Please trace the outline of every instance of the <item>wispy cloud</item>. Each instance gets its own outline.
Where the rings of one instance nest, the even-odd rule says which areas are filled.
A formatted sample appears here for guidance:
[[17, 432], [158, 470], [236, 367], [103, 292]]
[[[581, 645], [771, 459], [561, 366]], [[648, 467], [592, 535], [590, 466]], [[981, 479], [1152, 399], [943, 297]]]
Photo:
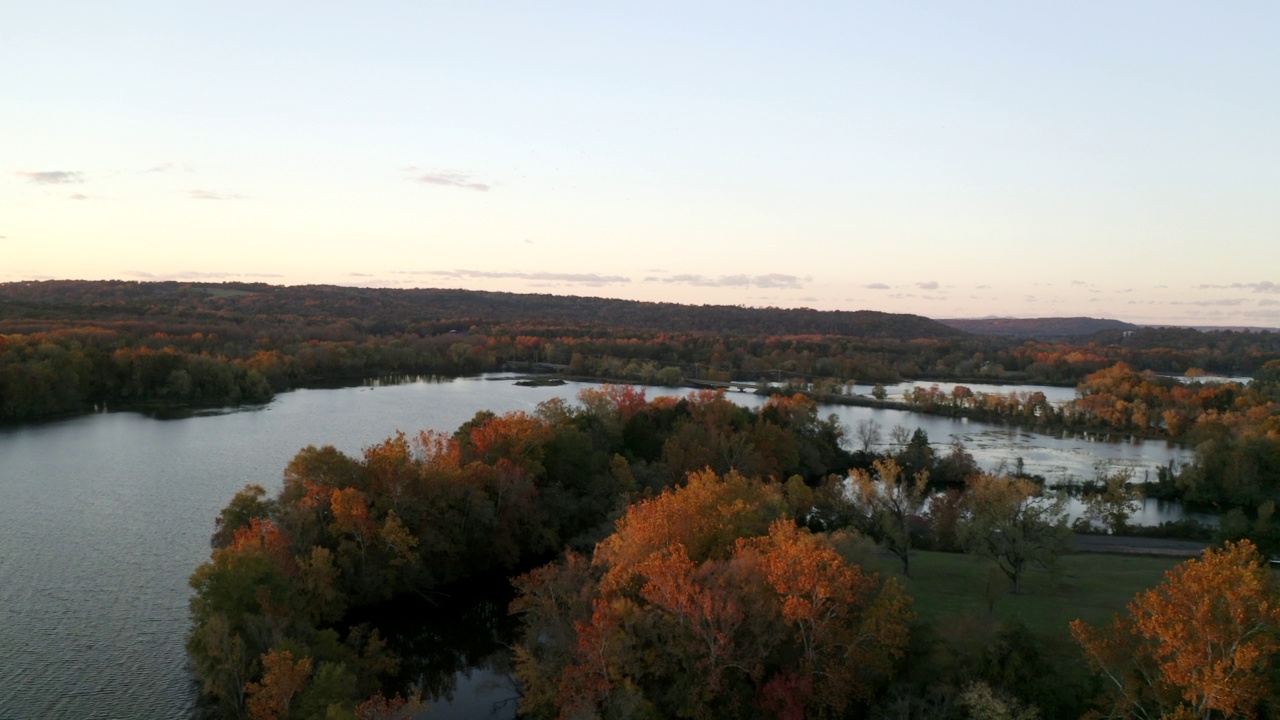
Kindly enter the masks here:
[[889, 295], [890, 298], [898, 300], [906, 299], [932, 301], [943, 301], [949, 298], [946, 296], [942, 296], [904, 292], [894, 292]]
[[[453, 171], [430, 171], [419, 174], [415, 174], [412, 179], [417, 182], [426, 184], [455, 187], [484, 192], [490, 190], [490, 184], [473, 180], [471, 174]], [[415, 169], [410, 167], [411, 171]]]
[[368, 273], [350, 272], [346, 274], [351, 277], [373, 277], [373, 275]]
[[915, 283], [916, 287], [923, 290], [935, 290], [939, 288], [939, 283], [935, 281], [929, 281], [927, 282], [919, 282]]
[[1221, 306], [1222, 307], [1231, 307], [1238, 306], [1244, 303], [1244, 299], [1238, 298], [1227, 298], [1225, 299], [1190, 301], [1171, 301], [1166, 304], [1175, 305], [1209, 307]]
[[25, 178], [30, 182], [36, 184], [72, 184], [84, 182], [84, 173], [79, 171], [67, 171], [55, 170], [53, 171], [19, 171], [14, 174]]
[[1280, 311], [1274, 310], [1249, 310], [1240, 312], [1241, 316], [1252, 318], [1259, 318], [1269, 320], [1273, 323], [1280, 322]]
[[75, 193], [68, 195], [68, 198], [74, 200], [86, 200], [90, 199], [90, 196], [80, 193]]
[[1256, 293], [1280, 294], [1280, 284], [1268, 281], [1262, 281], [1251, 283], [1233, 283], [1229, 285], [1223, 285], [1203, 284], [1196, 286], [1196, 289], [1206, 290], [1207, 289], [1249, 289]]
[[871, 283], [864, 286], [866, 289], [877, 290], [889, 290], [890, 286], [886, 284], [876, 282], [878, 283]]
[[269, 273], [206, 272], [198, 271], [181, 271], [170, 273], [154, 273], [135, 270], [124, 272], [126, 276], [149, 280], [222, 280], [236, 278], [251, 278], [276, 279], [285, 277], [281, 274]]
[[194, 172], [194, 168], [190, 165], [186, 164], [180, 164], [172, 162], [165, 162], [146, 169], [142, 173], [161, 173], [178, 171], [189, 172]]
[[713, 277], [696, 274], [679, 274], [664, 276], [650, 276], [645, 278], [645, 282], [659, 282], [669, 284], [680, 284], [701, 287], [750, 287], [772, 289], [800, 289], [813, 280], [810, 276], [801, 277], [787, 274], [773, 273], [761, 275], [750, 275], [742, 274]]
[[245, 199], [245, 196], [239, 194], [218, 192], [201, 189], [188, 190], [188, 198], [196, 200], [238, 200]]
[[470, 270], [399, 271], [392, 271], [393, 274], [410, 275], [426, 275], [464, 279], [516, 279], [546, 282], [578, 283], [599, 285], [617, 283], [627, 283], [631, 281], [630, 277], [584, 273], [524, 272], [505, 272]]
[[805, 283], [809, 282], [813, 279], [807, 276], [802, 278], [794, 275], [776, 274], [757, 275], [751, 278], [751, 284], [756, 287], [761, 288], [776, 288], [787, 289], [803, 287]]

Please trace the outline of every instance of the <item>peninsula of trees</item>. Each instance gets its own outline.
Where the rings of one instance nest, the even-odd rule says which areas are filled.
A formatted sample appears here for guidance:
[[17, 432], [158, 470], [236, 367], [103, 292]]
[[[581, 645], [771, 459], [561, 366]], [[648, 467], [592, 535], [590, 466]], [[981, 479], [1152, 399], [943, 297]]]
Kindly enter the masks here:
[[[390, 685], [402, 660], [374, 624], [347, 621], [353, 611], [392, 596], [417, 595], [419, 612], [432, 613], [431, 597], [490, 569], [513, 573], [522, 631], [510, 649], [522, 718], [933, 718], [943, 720], [1075, 718], [1092, 709], [1116, 718], [1244, 718], [1280, 709], [1272, 670], [1280, 648], [1280, 615], [1270, 574], [1251, 542], [1228, 543], [1176, 568], [1104, 628], [1098, 617], [1046, 632], [988, 614], [947, 613], [944, 625], [917, 612], [906, 584], [940, 572], [938, 562], [922, 568], [908, 562], [958, 551], [993, 568], [986, 581], [988, 608], [1007, 592], [1020, 593], [1031, 567], [1058, 567], [1069, 535], [1061, 504], [1024, 479], [981, 473], [959, 446], [940, 458], [920, 432], [883, 455], [842, 449], [842, 429], [808, 398], [774, 396], [758, 411], [747, 410], [710, 391], [649, 401], [633, 387], [609, 386], [583, 391], [578, 404], [546, 401], [534, 413], [478, 414], [452, 434], [397, 435], [353, 458], [328, 447], [305, 447], [288, 466], [278, 494], [247, 486], [220, 514], [211, 559], [193, 574], [191, 654], [205, 693], [228, 719], [409, 718], [420, 706], [414, 687]], [[902, 572], [878, 570], [883, 552], [902, 560]], [[1112, 508], [1123, 518], [1123, 497]]]

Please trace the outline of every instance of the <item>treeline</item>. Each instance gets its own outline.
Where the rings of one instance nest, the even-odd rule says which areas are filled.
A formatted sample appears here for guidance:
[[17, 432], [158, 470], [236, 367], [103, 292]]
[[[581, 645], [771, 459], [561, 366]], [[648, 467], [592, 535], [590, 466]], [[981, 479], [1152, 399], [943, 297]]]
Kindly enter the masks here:
[[[947, 393], [934, 386], [913, 388], [903, 396], [907, 407], [915, 411], [1014, 423], [1046, 433], [1069, 432], [1094, 432], [1118, 437], [1163, 438], [1195, 448], [1196, 461], [1185, 468], [1161, 468], [1157, 481], [1146, 488], [1151, 496], [1182, 501], [1222, 512], [1235, 509], [1250, 518], [1269, 522], [1280, 494], [1280, 360], [1271, 360], [1258, 369], [1248, 384], [1179, 379], [1136, 370], [1122, 362], [1089, 375], [1078, 386], [1076, 400], [1053, 404], [1040, 392], [982, 393], [958, 385]], [[1255, 533], [1254, 540], [1280, 553], [1280, 545]]]
[[583, 297], [438, 289], [381, 289], [328, 286], [276, 286], [259, 283], [195, 283], [96, 281], [50, 281], [0, 284], [0, 298], [9, 308], [0, 310], [0, 319], [11, 317], [55, 322], [106, 321], [158, 316], [198, 322], [220, 320], [269, 324], [286, 318], [296, 324], [318, 326], [347, 324], [365, 336], [406, 332], [424, 335], [466, 330], [473, 325], [566, 328], [586, 332], [627, 328], [631, 331], [766, 335], [810, 334], [903, 339], [954, 337], [962, 333], [920, 316], [866, 311], [852, 312], [730, 306], [699, 306]]
[[166, 341], [123, 342], [113, 333], [95, 328], [54, 334], [0, 335], [0, 420], [24, 420], [78, 413], [97, 407], [192, 406], [268, 402], [274, 395], [265, 376], [243, 361], [220, 355], [199, 354], [177, 349]]
[[1053, 317], [1051, 318], [986, 318], [964, 319], [938, 319], [941, 323], [966, 332], [988, 335], [1012, 335], [1042, 339], [1053, 339], [1086, 336], [1109, 330], [1130, 331], [1140, 330], [1140, 326], [1116, 320], [1084, 317]]
[[351, 383], [382, 376], [474, 373], [511, 367], [550, 369], [619, 382], [678, 384], [687, 378], [756, 382], [798, 380], [829, 386], [921, 379], [1008, 383], [1025, 382], [1071, 385], [1120, 361], [1140, 370], [1177, 373], [1192, 369], [1249, 375], [1280, 354], [1280, 334], [1182, 331], [1145, 329], [1062, 344], [964, 334], [919, 316], [708, 306], [449, 290], [390, 290], [313, 286], [290, 287], [244, 284], [49, 281], [0, 284], [0, 420], [19, 421], [92, 410], [163, 404], [213, 405], [263, 401], [273, 392], [304, 386]]
[[1276, 417], [1280, 398], [1280, 360], [1273, 360], [1259, 368], [1255, 378], [1249, 382], [1202, 380], [1194, 375], [1182, 378], [1137, 371], [1126, 363], [1118, 363], [1088, 375], [1076, 386], [1076, 399], [1058, 403], [1050, 402], [1042, 391], [976, 392], [962, 384], [945, 391], [935, 385], [916, 385], [903, 393], [902, 402], [912, 411], [964, 417], [993, 422], [1011, 421], [1045, 431], [1098, 431], [1106, 434], [1185, 441], [1191, 439], [1206, 426], [1219, 424], [1230, 426], [1256, 425], [1274, 431], [1280, 419]]

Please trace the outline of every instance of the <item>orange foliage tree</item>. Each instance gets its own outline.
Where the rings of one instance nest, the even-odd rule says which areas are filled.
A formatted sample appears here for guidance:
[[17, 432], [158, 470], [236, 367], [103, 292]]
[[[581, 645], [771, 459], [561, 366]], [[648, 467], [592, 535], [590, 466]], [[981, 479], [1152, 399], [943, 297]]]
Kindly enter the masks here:
[[1128, 616], [1116, 616], [1108, 626], [1096, 630], [1077, 619], [1071, 629], [1093, 668], [1103, 676], [1110, 690], [1099, 700], [1106, 718], [1251, 718], [1269, 692], [1272, 664], [1280, 647], [1280, 609], [1269, 570], [1251, 542], [1244, 541], [1208, 551], [1168, 572], [1163, 584], [1139, 594], [1128, 606]]
[[313, 669], [313, 660], [308, 656], [295, 661], [290, 650], [272, 650], [262, 656], [262, 664], [265, 670], [261, 681], [248, 683], [246, 690], [248, 711], [251, 720], [276, 720], [288, 714], [292, 699], [304, 689]]
[[517, 674], [527, 690], [521, 712], [533, 717], [572, 717], [603, 714], [691, 717], [765, 715], [789, 717], [843, 717], [855, 702], [869, 699], [906, 647], [909, 600], [893, 579], [886, 583], [848, 563], [825, 536], [811, 534], [787, 518], [781, 487], [731, 473], [723, 478], [710, 471], [690, 475], [688, 485], [631, 506], [614, 533], [598, 545], [590, 572], [577, 557], [519, 578], [520, 596], [512, 608], [525, 616], [526, 634], [516, 650]]

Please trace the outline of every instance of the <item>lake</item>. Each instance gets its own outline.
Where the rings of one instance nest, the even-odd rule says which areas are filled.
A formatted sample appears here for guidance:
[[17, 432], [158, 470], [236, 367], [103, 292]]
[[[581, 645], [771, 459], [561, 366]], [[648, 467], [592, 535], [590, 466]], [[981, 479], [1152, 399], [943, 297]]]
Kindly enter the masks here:
[[[400, 430], [452, 430], [481, 410], [530, 410], [551, 397], [573, 399], [584, 384], [551, 387], [517, 387], [510, 377], [491, 376], [393, 385], [288, 392], [264, 406], [163, 421], [135, 413], [106, 413], [41, 424], [0, 429], [0, 635], [0, 717], [189, 718], [195, 709], [196, 685], [186, 666], [184, 643], [188, 627], [189, 574], [208, 557], [213, 520], [235, 492], [249, 482], [276, 491], [285, 465], [303, 446], [331, 444], [352, 455]], [[848, 425], [872, 418], [887, 430], [895, 424], [924, 428], [940, 451], [954, 437], [961, 440], [984, 468], [1022, 458], [1027, 471], [1050, 477], [1091, 477], [1096, 460], [1134, 468], [1139, 479], [1148, 468], [1188, 459], [1185, 452], [1158, 442], [1106, 443], [1040, 436], [996, 425], [870, 408], [823, 406]], [[479, 708], [490, 709], [492, 674], [482, 672], [460, 680], [452, 702], [436, 702], [432, 717], [474, 717]], [[1150, 523], [1175, 516], [1152, 507], [1134, 521]], [[755, 408], [764, 399], [750, 394], [729, 393], [734, 401]], [[686, 394], [686, 390], [650, 388], [649, 396]], [[511, 717], [510, 706], [501, 706], [501, 716]]]

